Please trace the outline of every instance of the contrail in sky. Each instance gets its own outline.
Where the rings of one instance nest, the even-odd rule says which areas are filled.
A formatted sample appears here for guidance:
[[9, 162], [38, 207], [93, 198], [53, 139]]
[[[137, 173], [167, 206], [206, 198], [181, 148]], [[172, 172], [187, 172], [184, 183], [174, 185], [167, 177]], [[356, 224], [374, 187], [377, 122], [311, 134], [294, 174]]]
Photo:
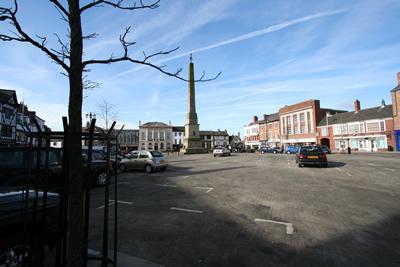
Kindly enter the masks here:
[[[154, 64], [158, 64], [173, 60], [179, 58], [188, 56], [191, 53], [196, 53], [212, 49], [226, 45], [234, 43], [253, 38], [259, 36], [278, 31], [284, 29], [288, 27], [319, 18], [324, 17], [331, 16], [343, 13], [349, 10], [347, 7], [346, 9], [342, 9], [326, 11], [303, 17], [287, 21], [264, 28], [260, 30], [255, 31], [248, 33], [223, 41], [210, 45], [200, 48], [199, 48], [186, 52], [154, 62]], [[146, 66], [140, 66], [135, 68], [122, 72], [111, 77], [107, 80], [111, 80], [139, 70]]]

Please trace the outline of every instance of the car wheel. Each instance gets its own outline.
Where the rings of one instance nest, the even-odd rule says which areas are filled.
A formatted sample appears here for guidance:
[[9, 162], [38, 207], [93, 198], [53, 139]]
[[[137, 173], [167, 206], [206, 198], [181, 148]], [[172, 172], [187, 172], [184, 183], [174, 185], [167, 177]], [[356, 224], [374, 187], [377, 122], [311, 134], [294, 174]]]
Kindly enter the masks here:
[[121, 164], [119, 168], [121, 172], [126, 172], [126, 168], [125, 164]]
[[276, 154], [278, 152], [274, 151], [273, 150], [273, 154]]
[[168, 167], [163, 167], [162, 166], [161, 171], [165, 171], [167, 168]]
[[106, 185], [107, 181], [107, 173], [104, 169], [103, 171], [100, 171], [96, 176], [96, 184], [100, 186], [102, 186]]
[[145, 167], [145, 171], [146, 173], [150, 173], [154, 170], [153, 169], [151, 165], [146, 165]]
[[213, 156], [216, 157], [215, 153]]
[[298, 163], [298, 167], [300, 168], [304, 166], [300, 163]]
[[328, 167], [328, 163], [326, 163], [322, 164], [323, 169], [324, 168], [327, 168]]

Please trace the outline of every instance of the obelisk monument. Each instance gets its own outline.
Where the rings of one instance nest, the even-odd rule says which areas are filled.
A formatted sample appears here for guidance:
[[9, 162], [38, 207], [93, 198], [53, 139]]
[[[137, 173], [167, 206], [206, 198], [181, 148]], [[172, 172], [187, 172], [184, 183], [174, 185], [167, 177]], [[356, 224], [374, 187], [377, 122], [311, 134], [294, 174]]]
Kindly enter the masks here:
[[186, 117], [184, 143], [183, 150], [185, 154], [191, 154], [204, 153], [206, 152], [202, 145], [202, 140], [200, 139], [198, 119], [196, 111], [195, 98], [195, 88], [194, 69], [194, 65], [192, 61], [192, 54], [190, 54], [189, 72], [188, 83], [188, 112]]

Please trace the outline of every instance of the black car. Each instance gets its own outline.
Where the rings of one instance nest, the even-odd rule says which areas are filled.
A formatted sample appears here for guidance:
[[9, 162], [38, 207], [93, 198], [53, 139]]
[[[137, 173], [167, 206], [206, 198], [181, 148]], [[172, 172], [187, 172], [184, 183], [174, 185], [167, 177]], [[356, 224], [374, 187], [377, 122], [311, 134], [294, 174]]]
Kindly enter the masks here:
[[278, 154], [276, 153], [281, 153], [281, 149], [277, 147], [272, 148], [270, 147], [263, 147], [258, 150], [263, 154], [268, 153]]
[[325, 169], [328, 165], [327, 157], [325, 152], [324, 152], [320, 146], [304, 146], [299, 149], [299, 151], [296, 155], [296, 163], [298, 163], [298, 166], [301, 167], [307, 165], [317, 165], [321, 167], [325, 167]]
[[[50, 148], [48, 151], [48, 165], [46, 166], [45, 158], [46, 152], [44, 148], [34, 148], [31, 150], [27, 147], [0, 147], [0, 186], [23, 186], [27, 185], [29, 175], [28, 170], [30, 164], [31, 170], [31, 179], [30, 183], [35, 185], [39, 188], [45, 187], [50, 190], [61, 186], [64, 176], [62, 168], [63, 154], [62, 149], [56, 148]], [[82, 154], [84, 169], [85, 177], [89, 177], [92, 185], [105, 185], [107, 176], [107, 168], [109, 168], [111, 172], [115, 170], [115, 162], [110, 161], [110, 166], [108, 166], [103, 154], [93, 151], [91, 169], [90, 173], [85, 170], [86, 165], [87, 167], [87, 150], [82, 150]], [[40, 150], [40, 165], [37, 161]]]
[[[25, 266], [32, 252], [32, 248], [36, 249], [41, 246], [55, 247], [54, 236], [57, 232], [58, 207], [59, 203], [59, 195], [55, 193], [47, 193], [46, 202], [46, 206], [44, 206], [44, 193], [41, 191], [36, 192], [32, 190], [25, 191], [15, 187], [0, 187], [0, 266]], [[36, 203], [36, 208], [35, 217], [33, 217], [34, 203]], [[35, 246], [30, 245], [33, 241]]]

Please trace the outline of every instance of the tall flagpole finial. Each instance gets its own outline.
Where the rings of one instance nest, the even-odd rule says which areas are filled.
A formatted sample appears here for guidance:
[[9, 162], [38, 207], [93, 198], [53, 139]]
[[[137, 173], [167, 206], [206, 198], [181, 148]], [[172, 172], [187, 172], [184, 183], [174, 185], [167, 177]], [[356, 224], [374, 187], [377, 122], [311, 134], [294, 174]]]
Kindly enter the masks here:
[[192, 63], [193, 58], [192, 57], [192, 53], [190, 53], [190, 63]]

